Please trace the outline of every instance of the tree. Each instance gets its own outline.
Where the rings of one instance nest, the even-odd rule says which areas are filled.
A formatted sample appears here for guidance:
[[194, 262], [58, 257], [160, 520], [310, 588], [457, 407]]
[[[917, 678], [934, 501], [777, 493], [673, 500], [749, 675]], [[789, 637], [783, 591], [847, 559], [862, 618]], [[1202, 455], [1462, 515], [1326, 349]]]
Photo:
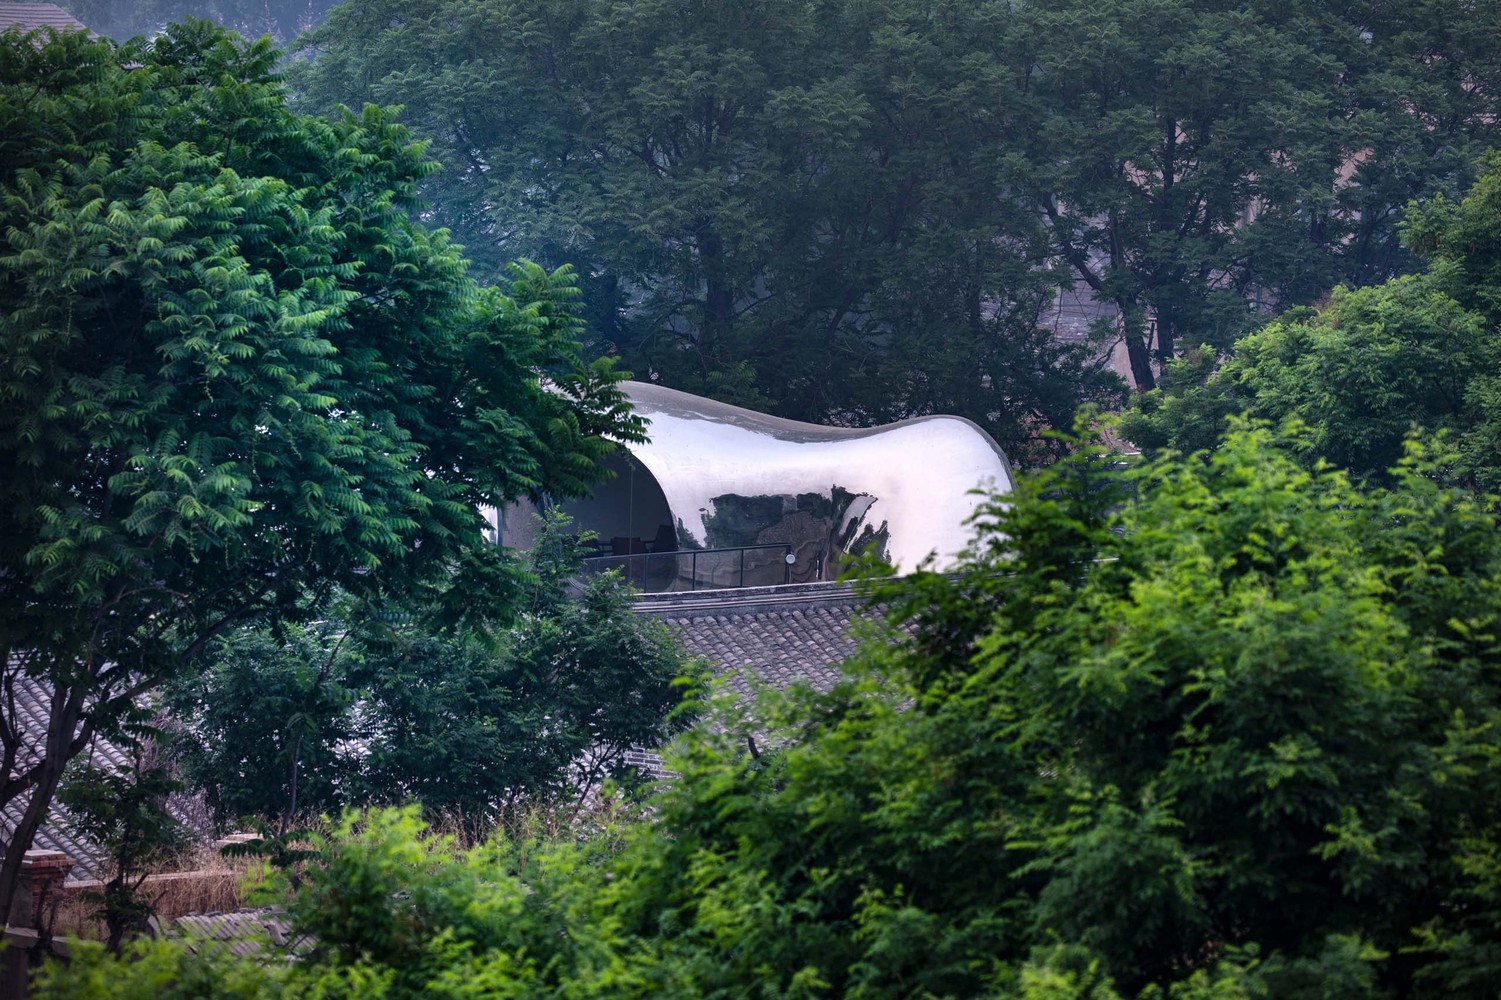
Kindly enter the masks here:
[[[5, 663], [0, 802], [22, 814], [0, 869], [0, 904], [8, 903], [18, 867], [68, 761], [165, 678], [193, 666], [215, 637], [266, 616], [288, 621], [314, 614], [335, 588], [373, 603], [396, 594], [446, 621], [501, 613], [515, 576], [509, 558], [487, 539], [481, 508], [522, 495], [578, 495], [598, 474], [598, 459], [641, 431], [607, 367], [579, 363], [574, 289], [569, 275], [518, 265], [501, 285], [478, 290], [445, 237], [409, 221], [419, 180], [433, 169], [404, 130], [378, 108], [330, 123], [289, 113], [270, 41], [248, 43], [200, 21], [124, 47], [85, 38], [6, 35], [0, 43], [0, 337], [0, 662]], [[51, 718], [44, 746], [29, 746], [12, 707], [22, 678], [39, 685]]]
[[[575, 535], [569, 517], [552, 510], [541, 519], [528, 560], [534, 584], [526, 593], [523, 613], [492, 649], [452, 644], [425, 671], [423, 643], [394, 632], [384, 643], [371, 642], [366, 667], [374, 689], [368, 717], [372, 726], [362, 794], [367, 804], [416, 797], [430, 813], [449, 812], [490, 822], [505, 808], [529, 803], [579, 807], [607, 778], [634, 790], [650, 784], [657, 775], [636, 771], [631, 753], [660, 748], [694, 721], [697, 693], [706, 681], [703, 663], [687, 657], [665, 624], [634, 612], [629, 590], [615, 574], [576, 583], [589, 535]], [[392, 683], [402, 670], [410, 670], [417, 683]]]
[[[1354, 983], [1371, 967], [1402, 996], [1413, 969], [1395, 956], [1447, 895], [1473, 885], [1459, 860], [1466, 837], [1497, 822], [1484, 797], [1497, 772], [1484, 766], [1457, 799], [1432, 785], [1436, 758], [1485, 759], [1498, 692], [1482, 682], [1497, 599], [1484, 566], [1497, 558], [1489, 514], [1414, 475], [1402, 496], [1363, 496], [1337, 473], [1310, 474], [1261, 431], [1234, 434], [1208, 459], [1164, 460], [1122, 480], [1099, 455], [1067, 461], [991, 514], [970, 564], [954, 579], [931, 575], [892, 586], [896, 617], [913, 631], [888, 664], [782, 716], [796, 737], [777, 761], [728, 763], [734, 732], [675, 762], [683, 777], [660, 812], [673, 837], [658, 838], [633, 887], [617, 892], [611, 916], [701, 991], [748, 981], [787, 991], [818, 983], [832, 995], [1012, 995], [1028, 964], [1064, 945], [1063, 966], [1115, 981], [1126, 996], [1146, 987], [1187, 989], [1193, 977], [1227, 975], [1257, 949], [1259, 967], [1241, 988], [1297, 997], [1294, 978], [1321, 961]], [[649, 928], [666, 912], [677, 932], [659, 935]], [[1341, 952], [1338, 935], [1369, 943]]]
[[297, 68], [297, 89], [316, 106], [396, 101], [451, 169], [428, 181], [433, 209], [481, 263], [520, 254], [578, 268], [600, 349], [619, 353], [636, 371], [676, 387], [795, 418], [861, 424], [935, 412], [957, 412], [985, 426], [1013, 456], [1031, 457], [1041, 427], [1067, 425], [1080, 399], [1112, 399], [1119, 387], [1087, 345], [1050, 344], [1037, 325], [1048, 292], [1043, 239], [1032, 208], [1004, 186], [999, 166], [1013, 150], [973, 141], [1003, 100], [981, 62], [998, 22], [960, 5], [759, 2], [753, 3], [574, 0], [546, 5], [468, 0], [383, 0], [339, 7], [306, 43], [311, 60]]
[[168, 768], [139, 745], [133, 749], [128, 768], [117, 771], [78, 761], [68, 771], [58, 797], [77, 818], [81, 830], [106, 850], [112, 870], [95, 900], [107, 928], [106, 948], [117, 954], [127, 935], [134, 936], [148, 931], [155, 903], [142, 892], [142, 886], [153, 865], [172, 860], [186, 845], [185, 832], [166, 807], [167, 797], [183, 788]]
[[[1340, 287], [1320, 310], [1295, 309], [1236, 343], [1234, 357], [1220, 371], [1207, 370], [1191, 361], [1175, 372], [1160, 394], [1149, 394], [1139, 402], [1140, 415], [1126, 423], [1126, 432], [1145, 447], [1211, 446], [1233, 413], [1247, 410], [1266, 419], [1297, 418], [1309, 428], [1303, 444], [1309, 453], [1366, 476], [1383, 476], [1401, 460], [1406, 435], [1415, 424], [1433, 431], [1462, 432], [1477, 421], [1468, 381], [1501, 361], [1501, 344], [1479, 316], [1466, 310], [1423, 277], [1410, 277], [1353, 292]], [[1210, 413], [1201, 412], [1211, 399]]]
[[631, 750], [660, 747], [691, 718], [680, 711], [684, 688], [695, 672], [661, 623], [636, 615], [618, 581], [596, 578], [576, 600], [525, 615], [496, 651], [464, 639], [449, 641], [393, 633], [382, 641], [368, 640], [357, 676], [368, 694], [362, 708], [360, 733], [368, 747], [352, 783], [361, 802], [386, 803], [417, 800], [428, 815], [447, 815], [478, 831], [488, 831], [522, 805], [577, 807], [608, 777], [630, 785], [652, 780], [653, 775], [635, 773], [627, 756]]
[[1501, 461], [1496, 367], [1501, 361], [1496, 289], [1501, 288], [1493, 235], [1501, 202], [1496, 156], [1485, 158], [1479, 179], [1459, 204], [1440, 198], [1409, 210], [1406, 237], [1413, 249], [1432, 258], [1426, 272], [1355, 291], [1339, 288], [1317, 309], [1294, 309], [1235, 343], [1232, 354], [1221, 363], [1209, 347], [1169, 367], [1160, 390], [1144, 394], [1124, 423], [1123, 432], [1144, 448], [1188, 451], [1215, 446], [1232, 416], [1243, 411], [1267, 420], [1299, 419], [1308, 428], [1302, 444], [1309, 458], [1330, 461], [1359, 476], [1385, 479], [1404, 453], [1404, 439], [1413, 426], [1450, 434], [1458, 453], [1447, 474], [1482, 490], [1501, 488]]
[[206, 669], [168, 682], [163, 703], [183, 728], [172, 734], [168, 750], [190, 788], [202, 791], [217, 822], [253, 817], [280, 823], [282, 830], [303, 814], [337, 813], [345, 803], [343, 790], [348, 774], [339, 749], [352, 738], [351, 713], [357, 694], [347, 683], [347, 633], [335, 623], [326, 621], [307, 626], [269, 626], [240, 630], [216, 640], [205, 655]]
[[[354, 996], [462, 995], [699, 997], [704, 995], [1277, 998], [1491, 997], [1501, 968], [1496, 860], [1501, 850], [1501, 686], [1495, 630], [1501, 619], [1501, 539], [1495, 514], [1470, 495], [1435, 483], [1431, 456], [1416, 440], [1392, 490], [1360, 490], [1341, 471], [1304, 468], [1281, 433], [1240, 423], [1213, 454], [1161, 458], [1132, 469], [1088, 446], [985, 509], [975, 543], [957, 574], [920, 573], [881, 586], [891, 623], [830, 692], [798, 691], [693, 731], [669, 760], [679, 777], [653, 804], [648, 822], [546, 851], [502, 841], [465, 854], [421, 829], [411, 813], [350, 817], [292, 910], [319, 947], [305, 962], [264, 962], [259, 983], [294, 995], [339, 982]], [[107, 967], [127, 982], [171, 968], [227, 984], [247, 971], [157, 947], [135, 968], [83, 958], [55, 974], [56, 996], [82, 997]]]
[[350, 604], [336, 610], [344, 619], [302, 629], [264, 628], [220, 639], [209, 655], [210, 669], [168, 686], [167, 704], [185, 728], [174, 744], [190, 785], [204, 790], [220, 822], [250, 816], [279, 823], [282, 830], [306, 813], [337, 814], [342, 808], [416, 801], [428, 817], [461, 822], [482, 834], [523, 806], [574, 809], [608, 777], [627, 785], [652, 777], [631, 772], [628, 753], [661, 746], [692, 719], [684, 695], [702, 679], [660, 622], [634, 614], [626, 588], [614, 577], [592, 579], [576, 594], [568, 581], [580, 571], [581, 549], [567, 517], [551, 513], [536, 535], [517, 622], [488, 636], [476, 628], [436, 634], [387, 611], [376, 616]]
[[386, 0], [340, 7], [314, 36], [298, 85], [316, 105], [400, 100], [454, 170], [431, 181], [434, 210], [483, 261], [519, 253], [578, 266], [602, 344], [668, 384], [800, 418], [862, 422], [949, 408], [985, 425], [1010, 452], [1026, 454], [1038, 428], [1068, 426], [1058, 410], [1111, 395], [1085, 350], [1049, 355], [1034, 332], [1049, 285], [1079, 280], [1120, 311], [1134, 381], [1144, 390], [1183, 344], [1225, 346], [1267, 310], [1314, 302], [1337, 284], [1373, 285], [1416, 266], [1396, 237], [1408, 201], [1463, 190], [1479, 152], [1498, 135], [1494, 5], [1293, 3], [1234, 7], [1194, 0], [1047, 3], [745, 4], [571, 1], [546, 8], [455, 0]]
[[1013, 109], [992, 131], [993, 140], [1017, 142], [1015, 188], [1030, 194], [1046, 218], [1055, 254], [1101, 298], [1119, 307], [1134, 380], [1142, 391], [1155, 387], [1153, 364], [1173, 359], [1181, 342], [1224, 347], [1255, 320], [1250, 308], [1280, 308], [1315, 301], [1337, 283], [1375, 284], [1415, 266], [1397, 241], [1397, 225], [1409, 200], [1462, 190], [1482, 149], [1495, 141], [1495, 9], [1489, 5], [1329, 5], [1314, 3], [1238, 6], [1192, 0], [1072, 2], [1018, 6], [1010, 51], [1003, 56]]

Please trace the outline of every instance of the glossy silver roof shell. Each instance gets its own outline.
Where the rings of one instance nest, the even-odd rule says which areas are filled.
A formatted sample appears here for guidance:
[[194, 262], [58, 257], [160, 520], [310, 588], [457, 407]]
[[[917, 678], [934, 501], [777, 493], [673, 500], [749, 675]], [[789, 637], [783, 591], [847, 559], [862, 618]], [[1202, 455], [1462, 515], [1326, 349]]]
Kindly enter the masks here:
[[622, 386], [639, 415], [647, 419], [649, 442], [627, 446], [631, 459], [654, 479], [669, 510], [680, 550], [782, 542], [793, 545], [801, 566], [818, 557], [822, 578], [831, 578], [840, 560], [871, 546], [900, 571], [910, 571], [930, 554], [936, 554], [941, 569], [964, 547], [971, 533], [966, 523], [983, 498], [972, 491], [1009, 492], [1014, 482], [1009, 462], [995, 442], [974, 422], [955, 416], [926, 416], [870, 428], [831, 427], [780, 418], [653, 384], [629, 381]]

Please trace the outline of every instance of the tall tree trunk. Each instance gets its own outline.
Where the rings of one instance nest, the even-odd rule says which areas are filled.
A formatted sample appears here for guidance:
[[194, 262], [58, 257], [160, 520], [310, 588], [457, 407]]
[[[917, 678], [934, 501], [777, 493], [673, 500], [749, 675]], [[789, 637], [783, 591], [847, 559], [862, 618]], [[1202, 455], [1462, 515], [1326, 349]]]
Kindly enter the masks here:
[[1155, 377], [1152, 369], [1150, 353], [1144, 334], [1144, 310], [1137, 303], [1126, 301], [1117, 301], [1121, 310], [1124, 335], [1132, 377], [1138, 391], [1144, 392], [1155, 388]]
[[1156, 354], [1159, 365], [1165, 367], [1174, 356], [1175, 348], [1175, 330], [1176, 324], [1172, 311], [1158, 310], [1156, 317], [1156, 339], [1157, 349]]
[[734, 294], [724, 274], [723, 241], [712, 229], [709, 219], [702, 219], [699, 224], [698, 248], [700, 269], [705, 286], [704, 321], [699, 332], [700, 363], [705, 378], [726, 359], [720, 356], [722, 345], [727, 341], [733, 321]]
[[730, 330], [733, 320], [733, 293], [729, 286], [719, 277], [711, 275], [707, 283], [706, 298], [707, 326], [716, 340], [723, 340]]
[[[1138, 391], [1144, 392], [1155, 388], [1155, 378], [1151, 367], [1149, 347], [1145, 337], [1145, 310], [1138, 300], [1139, 291], [1117, 294], [1115, 301], [1121, 312], [1124, 335], [1133, 382]], [[1108, 211], [1106, 225], [1109, 238], [1110, 271], [1113, 277], [1129, 271], [1125, 244], [1120, 232], [1120, 222], [1117, 210], [1113, 207]]]

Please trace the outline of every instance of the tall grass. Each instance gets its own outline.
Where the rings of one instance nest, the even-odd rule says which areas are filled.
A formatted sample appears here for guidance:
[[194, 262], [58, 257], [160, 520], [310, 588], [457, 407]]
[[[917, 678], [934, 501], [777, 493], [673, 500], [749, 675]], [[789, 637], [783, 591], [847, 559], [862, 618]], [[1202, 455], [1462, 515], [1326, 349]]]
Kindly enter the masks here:
[[[213, 847], [205, 846], [199, 851], [162, 864], [157, 871], [147, 875], [139, 890], [151, 902], [158, 922], [164, 923], [184, 915], [234, 911], [241, 907], [243, 900], [242, 885], [256, 862], [252, 859], [224, 858]], [[108, 934], [101, 916], [99, 897], [106, 883], [100, 880], [66, 882], [56, 894], [52, 928], [58, 938], [70, 935], [85, 939], [104, 940]]]

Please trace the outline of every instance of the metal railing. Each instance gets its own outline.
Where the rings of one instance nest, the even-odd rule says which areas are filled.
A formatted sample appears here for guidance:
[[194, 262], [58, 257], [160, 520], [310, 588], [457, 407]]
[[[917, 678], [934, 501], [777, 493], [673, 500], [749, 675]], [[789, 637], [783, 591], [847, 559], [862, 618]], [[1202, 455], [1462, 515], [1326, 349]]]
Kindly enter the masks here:
[[747, 546], [709, 549], [683, 549], [674, 551], [593, 557], [583, 560], [583, 576], [588, 577], [619, 569], [626, 582], [647, 593], [709, 589], [733, 589], [750, 586], [771, 586], [790, 582], [794, 558], [792, 544], [773, 543]]

